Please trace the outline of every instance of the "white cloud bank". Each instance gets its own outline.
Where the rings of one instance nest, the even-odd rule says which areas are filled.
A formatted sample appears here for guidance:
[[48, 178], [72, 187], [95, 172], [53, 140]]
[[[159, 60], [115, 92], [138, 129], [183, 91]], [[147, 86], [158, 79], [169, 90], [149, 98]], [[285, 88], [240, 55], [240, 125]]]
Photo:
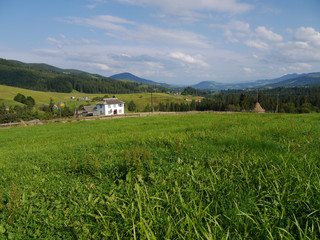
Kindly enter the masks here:
[[96, 16], [89, 18], [67, 17], [59, 20], [71, 24], [75, 24], [98, 29], [106, 30], [106, 35], [112, 37], [127, 41], [136, 42], [145, 44], [148, 43], [152, 44], [156, 43], [160, 44], [164, 44], [181, 45], [194, 47], [199, 48], [210, 48], [211, 46], [207, 42], [205, 36], [189, 31], [182, 29], [169, 29], [157, 27], [151, 25], [145, 24], [141, 24], [121, 18], [108, 15], [102, 16]]
[[320, 47], [320, 32], [318, 32], [314, 29], [310, 27], [301, 27], [296, 31], [295, 36], [295, 40], [305, 42], [312, 45], [316, 47]]

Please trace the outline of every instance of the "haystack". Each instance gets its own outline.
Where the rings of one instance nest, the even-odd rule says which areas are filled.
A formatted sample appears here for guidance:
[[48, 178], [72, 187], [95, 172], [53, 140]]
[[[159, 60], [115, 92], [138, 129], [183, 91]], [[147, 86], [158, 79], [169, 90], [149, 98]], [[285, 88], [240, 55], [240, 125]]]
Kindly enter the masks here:
[[252, 112], [257, 113], [265, 113], [265, 111], [261, 106], [258, 101], [252, 111]]

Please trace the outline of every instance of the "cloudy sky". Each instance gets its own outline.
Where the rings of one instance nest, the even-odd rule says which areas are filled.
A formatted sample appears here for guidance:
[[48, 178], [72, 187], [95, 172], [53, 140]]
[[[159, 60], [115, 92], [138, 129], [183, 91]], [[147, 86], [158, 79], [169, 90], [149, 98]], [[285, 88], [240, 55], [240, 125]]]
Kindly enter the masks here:
[[108, 76], [123, 72], [130, 72], [138, 76], [156, 81], [174, 84], [193, 84], [202, 81], [237, 82], [278, 77], [287, 74], [320, 71], [320, 0], [314, 0], [67, 0], [0, 0], [0, 58], [13, 59], [31, 63], [42, 62], [62, 68], [73, 68]]

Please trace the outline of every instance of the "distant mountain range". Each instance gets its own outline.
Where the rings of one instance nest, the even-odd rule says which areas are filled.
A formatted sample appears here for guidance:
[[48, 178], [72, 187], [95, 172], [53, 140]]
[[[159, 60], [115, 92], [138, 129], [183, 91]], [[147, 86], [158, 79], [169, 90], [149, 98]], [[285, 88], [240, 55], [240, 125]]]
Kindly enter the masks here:
[[260, 88], [286, 87], [300, 86], [304, 86], [315, 85], [320, 84], [320, 72], [311, 73], [295, 74], [297, 73], [285, 75], [281, 77], [272, 79], [258, 80], [250, 82], [236, 83], [225, 84], [213, 81], [204, 81], [197, 84], [190, 86], [192, 87], [204, 90], [206, 89], [213, 90], [236, 89]]
[[117, 80], [128, 80], [137, 82], [145, 84], [160, 86], [167, 88], [173, 87], [171, 85], [164, 83], [160, 83], [150, 80], [149, 80], [142, 78], [136, 76], [130, 73], [126, 72], [124, 73], [122, 73], [110, 76], [110, 78]]
[[[267, 88], [282, 87], [304, 86], [308, 86], [320, 84], [320, 72], [315, 72], [311, 73], [297, 74], [295, 73], [282, 76], [282, 77], [271, 79], [258, 80], [254, 81], [238, 83], [224, 83], [213, 81], [204, 81], [194, 85], [190, 86], [201, 90], [214, 90], [237, 89]], [[163, 83], [159, 83], [151, 80], [140, 78], [130, 73], [121, 73], [109, 77], [118, 80], [128, 80], [151, 85], [161, 86], [167, 88], [178, 88], [174, 85], [171, 85]]]
[[[74, 89], [80, 92], [93, 93], [130, 93], [147, 91], [150, 85], [154, 86], [157, 90], [161, 91], [165, 88], [180, 90], [187, 86], [170, 85], [165, 83], [160, 83], [150, 80], [138, 77], [128, 72], [113, 75], [108, 78], [97, 74], [93, 74], [79, 70], [71, 69], [63, 69], [42, 63], [24, 63], [19, 61], [2, 59], [0, 57], [0, 84], [42, 91], [71, 92]], [[190, 86], [202, 90], [246, 89], [284, 87], [305, 86], [320, 85], [320, 72], [312, 72], [314, 73], [290, 74], [277, 78], [238, 83], [224, 83], [213, 81], [205, 81]]]

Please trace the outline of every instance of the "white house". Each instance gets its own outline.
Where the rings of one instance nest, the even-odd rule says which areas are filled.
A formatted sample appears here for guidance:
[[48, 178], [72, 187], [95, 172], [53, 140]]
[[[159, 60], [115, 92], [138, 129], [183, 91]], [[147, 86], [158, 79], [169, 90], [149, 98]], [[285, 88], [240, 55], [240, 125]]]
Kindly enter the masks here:
[[125, 102], [118, 100], [120, 99], [114, 98], [104, 98], [103, 101], [101, 101], [97, 103], [95, 109], [94, 107], [93, 115], [111, 115], [124, 114], [124, 106]]

